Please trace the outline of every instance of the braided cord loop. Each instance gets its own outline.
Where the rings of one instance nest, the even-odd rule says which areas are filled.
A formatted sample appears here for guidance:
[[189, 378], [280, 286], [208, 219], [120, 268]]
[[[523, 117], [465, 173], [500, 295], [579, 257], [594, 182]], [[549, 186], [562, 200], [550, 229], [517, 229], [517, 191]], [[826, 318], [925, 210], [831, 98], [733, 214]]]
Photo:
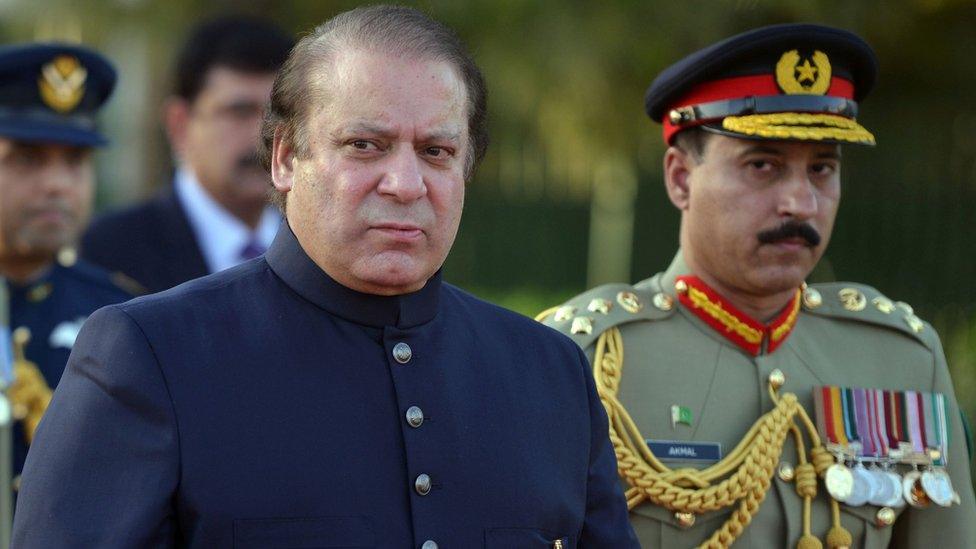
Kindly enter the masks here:
[[608, 414], [610, 437], [618, 463], [618, 472], [630, 487], [626, 492], [628, 509], [632, 509], [646, 501], [673, 511], [701, 513], [737, 506], [731, 515], [700, 547], [725, 548], [730, 546], [750, 523], [768, 493], [775, 467], [779, 461], [787, 437], [792, 433], [797, 442], [799, 454], [805, 454], [801, 432], [795, 422], [796, 418], [806, 428], [812, 443], [812, 463], [808, 463], [803, 455], [797, 489], [804, 501], [804, 537], [800, 544], [804, 549], [820, 542], [809, 533], [810, 502], [816, 494], [816, 475], [822, 475], [833, 462], [833, 457], [822, 447], [814, 426], [793, 393], [776, 394], [770, 387], [774, 407], [756, 421], [739, 443], [720, 461], [705, 469], [684, 468], [670, 469], [653, 454], [632, 418], [617, 398], [624, 361], [623, 338], [618, 328], [611, 328], [600, 335], [596, 343], [593, 370], [598, 394]]

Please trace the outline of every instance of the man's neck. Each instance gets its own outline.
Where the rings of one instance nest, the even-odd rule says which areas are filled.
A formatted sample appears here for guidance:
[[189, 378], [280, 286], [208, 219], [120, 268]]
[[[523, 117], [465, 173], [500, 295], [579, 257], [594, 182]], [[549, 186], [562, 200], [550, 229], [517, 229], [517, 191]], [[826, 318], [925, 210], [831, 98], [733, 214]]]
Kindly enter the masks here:
[[739, 310], [758, 322], [765, 324], [771, 320], [794, 298], [797, 288], [787, 288], [781, 291], [761, 294], [750, 293], [724, 283], [715, 277], [709, 274], [708, 270], [702, 267], [695, 256], [688, 252], [689, 247], [682, 247], [683, 259], [690, 273], [696, 276]]
[[792, 288], [770, 294], [758, 295], [745, 293], [729, 287], [704, 272], [693, 269], [693, 273], [724, 298], [745, 314], [761, 323], [766, 324], [778, 315], [796, 294], [797, 288]]
[[264, 209], [263, 203], [256, 208], [251, 205], [228, 204], [221, 201], [221, 204], [226, 210], [237, 218], [249, 228], [253, 231], [256, 230], [261, 219]]

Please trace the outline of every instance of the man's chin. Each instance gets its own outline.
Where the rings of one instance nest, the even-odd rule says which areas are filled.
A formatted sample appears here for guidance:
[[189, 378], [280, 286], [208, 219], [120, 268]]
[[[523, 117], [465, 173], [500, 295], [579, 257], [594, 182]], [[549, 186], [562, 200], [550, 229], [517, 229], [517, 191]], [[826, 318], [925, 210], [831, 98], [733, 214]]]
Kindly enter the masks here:
[[754, 278], [753, 282], [753, 286], [760, 290], [760, 293], [770, 294], [774, 294], [798, 288], [804, 283], [811, 270], [797, 265], [792, 265], [784, 266], [778, 265], [762, 269]]

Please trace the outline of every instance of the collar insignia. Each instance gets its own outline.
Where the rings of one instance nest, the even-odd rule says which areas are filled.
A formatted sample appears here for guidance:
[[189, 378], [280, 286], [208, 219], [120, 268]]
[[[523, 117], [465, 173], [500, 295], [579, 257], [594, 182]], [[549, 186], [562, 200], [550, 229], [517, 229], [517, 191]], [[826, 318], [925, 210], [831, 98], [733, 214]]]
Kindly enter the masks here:
[[76, 57], [62, 54], [42, 67], [41, 76], [38, 81], [40, 95], [45, 104], [57, 112], [63, 114], [71, 111], [79, 104], [85, 93], [85, 82], [87, 78], [87, 72]]
[[679, 301], [690, 311], [730, 341], [753, 356], [759, 355], [762, 349], [763, 339], [768, 340], [767, 352], [772, 353], [785, 341], [795, 326], [800, 308], [801, 292], [797, 290], [791, 302], [768, 324], [764, 325], [740, 311], [697, 277], [693, 276], [679, 276], [676, 280]]
[[776, 81], [779, 87], [787, 94], [825, 95], [830, 87], [831, 83], [831, 66], [828, 56], [819, 50], [815, 51], [810, 58], [802, 59], [798, 50], [789, 50], [782, 55], [776, 66]]

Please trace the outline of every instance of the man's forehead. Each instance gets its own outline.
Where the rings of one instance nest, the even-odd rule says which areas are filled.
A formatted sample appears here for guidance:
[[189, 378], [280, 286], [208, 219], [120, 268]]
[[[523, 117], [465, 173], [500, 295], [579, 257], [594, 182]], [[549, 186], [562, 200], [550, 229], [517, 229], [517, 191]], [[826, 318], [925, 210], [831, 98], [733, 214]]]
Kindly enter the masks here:
[[[355, 116], [347, 120], [339, 120], [335, 131], [339, 133], [374, 134], [374, 135], [391, 136], [397, 134], [401, 129], [398, 124], [389, 122], [387, 117], [381, 115], [374, 117]], [[422, 129], [425, 136], [447, 139], [460, 139], [466, 126], [455, 120], [446, 120], [440, 121], [434, 120]]]
[[266, 87], [269, 95], [276, 73], [272, 72], [246, 71], [226, 65], [216, 65], [207, 70], [202, 91], [218, 92], [229, 95], [244, 95], [264, 92]]
[[820, 157], [841, 158], [841, 148], [840, 144], [809, 141], [777, 140], [751, 139], [712, 134], [709, 140], [714, 145], [724, 148], [732, 155], [744, 155], [754, 153], [761, 153], [777, 155], [802, 154], [813, 157]]

